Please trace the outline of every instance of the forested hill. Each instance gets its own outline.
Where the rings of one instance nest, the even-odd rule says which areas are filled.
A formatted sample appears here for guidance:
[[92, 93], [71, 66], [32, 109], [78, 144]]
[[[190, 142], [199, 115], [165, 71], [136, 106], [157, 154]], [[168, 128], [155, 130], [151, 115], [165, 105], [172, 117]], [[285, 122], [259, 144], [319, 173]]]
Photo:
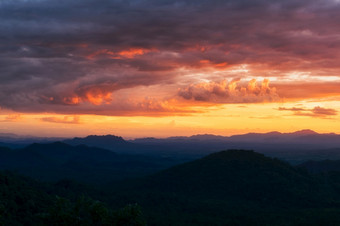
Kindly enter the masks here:
[[273, 159], [252, 151], [229, 150], [216, 153], [195, 161], [176, 166], [152, 176], [145, 181], [143, 185], [149, 189], [153, 189], [162, 191], [177, 192], [193, 195], [202, 195], [203, 194], [207, 197], [223, 197], [232, 196], [246, 199], [249, 201], [260, 201], [266, 204], [276, 204], [279, 202], [283, 205], [287, 202], [297, 201], [293, 205], [301, 205], [306, 198], [308, 205], [312, 199], [320, 201], [326, 197], [320, 197], [320, 189], [313, 177], [307, 173], [277, 159]]
[[66, 178], [73, 179], [87, 183], [102, 184], [113, 181], [117, 181], [122, 179], [141, 176], [153, 173], [179, 163], [179, 160], [168, 158], [137, 155], [132, 155], [118, 154], [106, 149], [81, 145], [74, 146], [60, 142], [41, 144], [36, 143], [20, 149], [12, 149], [5, 147], [0, 147], [0, 169], [5, 170], [13, 170], [28, 176], [45, 181], [55, 181]]
[[[63, 183], [49, 184], [38, 182], [31, 179], [8, 172], [0, 172], [0, 226], [33, 226], [46, 225], [50, 226], [73, 225], [90, 226], [94, 225], [109, 226], [113, 225], [126, 226], [124, 225], [139, 226], [146, 224], [139, 206], [135, 204], [131, 205], [126, 205], [124, 208], [113, 210], [109, 208], [102, 202], [90, 198], [86, 193], [85, 187], [79, 190], [79, 187], [73, 187], [69, 182], [66, 188]], [[67, 193], [68, 198], [62, 197]]]
[[136, 202], [140, 203], [147, 216], [149, 221], [156, 225], [295, 225], [299, 223], [303, 225], [312, 225], [316, 222], [331, 223], [340, 223], [340, 201], [338, 179], [339, 175], [329, 179], [327, 175], [323, 178], [310, 174], [306, 170], [297, 168], [279, 160], [266, 157], [261, 154], [250, 151], [230, 150], [215, 153], [198, 160], [173, 167], [136, 182], [131, 182], [114, 192], [119, 195], [112, 202]]
[[[127, 220], [139, 219], [130, 225], [141, 225], [146, 221], [148, 225], [275, 225], [340, 225], [340, 173], [335, 172], [319, 174], [312, 174], [300, 167], [295, 167], [285, 162], [252, 151], [236, 150], [229, 150], [211, 154], [203, 158], [183, 164], [177, 165], [149, 176], [143, 176], [119, 182], [115, 181], [102, 187], [92, 188], [79, 183], [66, 180], [51, 184], [43, 184], [30, 179], [6, 173], [0, 174], [0, 210], [1, 220], [7, 225], [59, 225], [52, 222], [65, 222], [60, 225], [97, 225], [111, 225], [118, 218], [123, 216], [122, 224], [116, 223], [112, 225], [126, 225]], [[40, 144], [29, 147], [39, 156]], [[112, 210], [118, 209], [128, 204], [126, 208], [117, 212]], [[58, 143], [56, 146], [68, 147], [68, 145]], [[47, 152], [51, 154], [56, 150], [51, 149]], [[65, 159], [56, 157], [57, 162]], [[13, 150], [4, 148], [3, 152]], [[145, 218], [141, 214], [141, 208]], [[82, 221], [80, 224], [77, 219]]]

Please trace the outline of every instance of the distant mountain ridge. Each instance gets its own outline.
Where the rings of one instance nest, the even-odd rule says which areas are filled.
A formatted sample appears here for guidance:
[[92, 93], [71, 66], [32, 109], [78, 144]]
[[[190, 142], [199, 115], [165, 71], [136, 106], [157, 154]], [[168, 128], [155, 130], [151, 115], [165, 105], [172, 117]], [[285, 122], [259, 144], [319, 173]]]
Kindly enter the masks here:
[[308, 138], [312, 138], [307, 141], [315, 141], [315, 138], [323, 138], [321, 139], [328, 138], [333, 139], [340, 145], [340, 134], [330, 133], [318, 133], [312, 130], [306, 129], [305, 130], [301, 130], [289, 133], [283, 133], [275, 131], [270, 132], [266, 133], [251, 133], [241, 134], [237, 135], [225, 136], [210, 134], [200, 134], [189, 136], [179, 136], [164, 138], [155, 138], [151, 137], [145, 138], [137, 138], [129, 141], [138, 143], [149, 142], [163, 140], [163, 141], [168, 140], [220, 140], [234, 142], [241, 141], [248, 142], [252, 141], [261, 142], [265, 141], [268, 142], [275, 142], [290, 141], [299, 142], [301, 137]]
[[140, 147], [140, 145], [135, 144], [125, 140], [122, 137], [113, 135], [89, 135], [89, 136], [82, 138], [74, 137], [76, 138], [71, 139], [63, 140], [64, 143], [71, 145], [85, 145], [89, 146], [94, 147], [104, 148], [109, 150], [118, 152], [123, 153], [127, 152], [131, 153], [132, 152], [137, 152], [137, 154]]
[[[282, 140], [289, 140], [289, 138], [293, 140], [297, 138], [304, 137], [320, 137], [324, 138], [327, 137], [336, 138], [340, 139], [340, 134], [330, 133], [318, 133], [312, 130], [307, 129], [301, 130], [289, 133], [283, 133], [276, 131], [269, 132], [265, 133], [258, 133], [250, 132], [252, 133], [239, 134], [228, 136], [217, 135], [211, 134], [197, 134], [190, 136], [173, 136], [165, 138], [157, 138], [153, 137], [137, 138], [128, 140], [128, 141], [137, 143], [150, 142], [154, 141], [155, 142], [162, 140], [164, 141], [167, 140], [219, 140], [230, 141], [234, 142], [235, 141], [259, 141], [259, 142], [267, 140], [267, 142], [269, 138], [274, 138]], [[274, 139], [273, 142], [277, 142]]]
[[61, 142], [55, 142], [44, 144], [35, 143], [21, 149], [12, 149], [5, 147], [0, 147], [0, 170], [13, 170], [28, 176], [47, 181], [54, 181], [66, 178], [74, 179], [88, 183], [95, 183], [102, 184], [108, 182], [149, 174], [181, 162], [172, 159], [168, 159], [144, 156], [140, 155], [128, 155], [118, 154], [106, 149], [95, 147], [91, 147], [84, 145], [78, 145], [74, 146]]
[[[275, 157], [297, 164], [310, 160], [323, 160], [328, 159], [335, 160], [340, 159], [340, 152], [334, 150], [340, 148], [340, 134], [330, 133], [319, 134], [314, 131], [306, 129], [290, 133], [281, 133], [276, 131], [265, 133], [249, 133], [240, 135], [224, 136], [209, 134], [199, 134], [191, 136], [179, 136], [164, 138], [155, 138], [149, 137], [126, 140], [119, 136], [111, 135], [92, 135], [81, 138], [77, 137], [70, 139], [62, 140], [62, 142], [75, 146], [80, 145], [84, 145], [106, 149], [121, 154], [139, 154], [156, 156], [160, 157], [181, 158], [186, 161], [196, 159], [217, 151], [229, 149], [250, 149], [268, 156]], [[15, 148], [22, 147], [21, 141], [18, 143], [0, 143], [0, 145]]]
[[[307, 161], [297, 166], [305, 168], [308, 170], [313, 173], [328, 172], [340, 172], [340, 160], [333, 160], [325, 159], [327, 160], [317, 161]], [[339, 152], [340, 152], [340, 149], [335, 150]]]
[[[310, 130], [301, 130], [290, 133], [281, 133], [276, 131], [265, 133], [249, 133], [240, 135], [224, 136], [217, 136], [210, 134], [201, 134], [188, 137], [173, 137], [156, 139], [158, 138], [142, 138], [131, 140], [129, 141], [136, 144], [159, 146], [164, 150], [175, 150], [178, 152], [196, 154], [197, 157], [225, 149], [251, 149], [269, 156], [276, 157], [294, 163], [301, 163], [307, 160], [340, 159], [340, 153], [333, 150], [339, 148], [340, 148], [340, 134], [328, 133], [320, 134]], [[195, 152], [191, 152], [191, 150], [195, 150]]]

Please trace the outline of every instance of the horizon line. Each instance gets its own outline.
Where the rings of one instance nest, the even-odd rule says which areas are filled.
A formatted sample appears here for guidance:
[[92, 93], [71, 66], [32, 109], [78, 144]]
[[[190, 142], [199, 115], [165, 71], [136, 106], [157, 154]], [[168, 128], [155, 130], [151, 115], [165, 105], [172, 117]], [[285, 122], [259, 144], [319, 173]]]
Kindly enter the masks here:
[[162, 136], [156, 137], [158, 136], [122, 136], [118, 134], [111, 133], [103, 134], [90, 134], [86, 135], [62, 136], [43, 136], [24, 134], [19, 134], [8, 132], [2, 132], [0, 133], [0, 137], [6, 137], [14, 139], [33, 139], [37, 138], [44, 139], [60, 139], [81, 138], [85, 138], [91, 136], [114, 136], [123, 138], [125, 140], [143, 139], [147, 138], [164, 139], [169, 138], [184, 137], [205, 136], [228, 137], [250, 134], [267, 134], [271, 133], [288, 134], [301, 133], [305, 132], [305, 135], [316, 134], [321, 135], [325, 134], [331, 135], [329, 134], [336, 135], [340, 135], [340, 134], [333, 132], [318, 132], [314, 130], [308, 129], [302, 129], [300, 130], [296, 130], [288, 132], [281, 132], [276, 130], [265, 132], [257, 132], [251, 131], [243, 133], [236, 133], [228, 135], [224, 135], [211, 133], [197, 133], [189, 135], [178, 135]]

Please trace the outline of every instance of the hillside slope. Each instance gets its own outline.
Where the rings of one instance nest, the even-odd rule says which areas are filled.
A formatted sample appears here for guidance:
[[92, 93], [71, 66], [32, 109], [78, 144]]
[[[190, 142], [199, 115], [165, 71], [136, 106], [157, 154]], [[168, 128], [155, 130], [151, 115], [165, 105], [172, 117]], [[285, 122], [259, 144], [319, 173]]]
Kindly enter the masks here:
[[[302, 215], [302, 225], [309, 223], [309, 217], [316, 218], [311, 216], [318, 211], [321, 222], [328, 221], [340, 223], [340, 217], [331, 217], [326, 213], [330, 209], [340, 214], [339, 196], [329, 184], [324, 184], [316, 177], [304, 171], [279, 160], [266, 157], [261, 154], [252, 151], [230, 150], [216, 153], [195, 161], [179, 165], [163, 171], [139, 181], [126, 184], [116, 191], [120, 196], [112, 195], [111, 203], [122, 202], [139, 202], [148, 216], [148, 220], [151, 225], [243, 225], [294, 225]], [[328, 218], [322, 217], [325, 211]]]
[[11, 149], [4, 147], [0, 149], [0, 169], [7, 170], [14, 170], [27, 176], [46, 181], [55, 181], [66, 178], [73, 179], [88, 183], [104, 184], [110, 181], [115, 181], [127, 178], [147, 175], [176, 164], [179, 163], [173, 159], [152, 157], [137, 155], [129, 155], [117, 154], [109, 150], [95, 147], [90, 147], [83, 145], [72, 146], [61, 142], [55, 142], [46, 144], [33, 144], [21, 149]]

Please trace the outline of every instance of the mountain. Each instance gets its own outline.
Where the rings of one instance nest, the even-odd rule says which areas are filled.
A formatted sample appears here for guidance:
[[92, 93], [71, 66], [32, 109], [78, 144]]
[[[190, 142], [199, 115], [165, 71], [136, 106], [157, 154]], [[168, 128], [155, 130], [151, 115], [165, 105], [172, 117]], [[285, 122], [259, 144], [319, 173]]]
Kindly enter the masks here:
[[[110, 150], [118, 154], [131, 154], [146, 155], [158, 158], [169, 158], [176, 159], [183, 162], [190, 161], [221, 150], [232, 149], [251, 149], [255, 151], [271, 157], [276, 157], [294, 164], [299, 164], [309, 160], [323, 160], [327, 159], [334, 160], [340, 159], [340, 152], [331, 151], [340, 148], [340, 135], [332, 133], [322, 134], [317, 133], [311, 130], [302, 130], [291, 133], [281, 133], [276, 131], [267, 133], [250, 133], [241, 135], [225, 136], [218, 136], [210, 134], [202, 134], [194, 135], [189, 137], [181, 136], [158, 139], [159, 138], [141, 138], [130, 140], [125, 140], [121, 137], [112, 135], [99, 136], [93, 135], [82, 138], [77, 138], [62, 140], [64, 143], [75, 146], [80, 145], [85, 145]], [[10, 142], [2, 145], [13, 148], [22, 147], [23, 143], [16, 142], [13, 146]], [[19, 141], [26, 142], [29, 140]]]
[[[283, 206], [294, 199], [298, 203], [289, 203], [289, 205], [304, 205], [304, 199], [310, 205], [311, 200], [309, 194], [317, 194], [319, 188], [315, 184], [312, 176], [288, 164], [277, 159], [272, 159], [254, 151], [236, 150], [229, 150], [211, 154], [201, 159], [179, 165], [163, 171], [149, 177], [140, 185], [140, 189], [146, 188], [149, 190], [155, 190], [163, 192], [169, 192], [180, 193], [192, 196], [203, 194], [210, 198], [231, 197], [250, 200], [262, 201], [267, 205], [279, 204]], [[314, 199], [320, 201], [318, 195]]]
[[[339, 172], [340, 174], [340, 160], [324, 160], [320, 161], [308, 161], [298, 165], [298, 167], [304, 168], [314, 173], [327, 172], [333, 172], [331, 171]], [[340, 152], [340, 149], [336, 150]]]
[[50, 168], [54, 166], [63, 165], [67, 164], [70, 161], [85, 161], [92, 160], [93, 162], [116, 158], [116, 154], [110, 151], [104, 149], [96, 148], [92, 148], [85, 146], [73, 146], [65, 144], [61, 142], [54, 142], [56, 143], [41, 144], [35, 143], [28, 146], [22, 149], [12, 150], [8, 148], [1, 152], [2, 156], [1, 155], [0, 166], [5, 167], [11, 167], [15, 168], [20, 167], [43, 167]]
[[0, 140], [7, 139], [18, 139], [20, 136], [16, 134], [10, 133], [0, 133]]
[[138, 153], [141, 145], [134, 144], [130, 142], [126, 141], [121, 137], [112, 135], [107, 135], [99, 136], [95, 135], [91, 135], [84, 138], [78, 138], [78, 137], [71, 139], [64, 140], [63, 142], [70, 145], [85, 145], [93, 147], [98, 147], [103, 148], [120, 153]]
[[[26, 159], [28, 167], [21, 169], [23, 173], [29, 174], [32, 169], [50, 176], [54, 173], [66, 175], [78, 172], [75, 178], [93, 180], [93, 176], [100, 180], [103, 174], [112, 175], [112, 183], [102, 186], [90, 187], [67, 179], [54, 183], [42, 183], [0, 172], [0, 224], [9, 225], [142, 225], [128, 221], [136, 217], [143, 223], [139, 206], [140, 204], [148, 225], [292, 225], [340, 225], [340, 173], [327, 173], [315, 175], [303, 169], [253, 151], [231, 150], [214, 153], [202, 158], [147, 175], [140, 172], [139, 177], [118, 181], [115, 174], [122, 174], [122, 165], [132, 172], [140, 170], [152, 163], [150, 157], [145, 158], [145, 165], [141, 165], [142, 156], [133, 156], [137, 162], [132, 161], [131, 156], [121, 155], [108, 150], [81, 145], [73, 146], [60, 142], [46, 144], [33, 144], [23, 149], [0, 148], [0, 166], [9, 159], [2, 159], [11, 154], [16, 158]], [[113, 213], [106, 206], [115, 209], [127, 206], [121, 211]], [[38, 163], [44, 161], [39, 167], [29, 166], [30, 162]], [[119, 216], [120, 223], [107, 223]], [[88, 198], [88, 193], [93, 199], [104, 201], [106, 205]], [[104, 158], [109, 162], [108, 166], [103, 162]], [[99, 219], [105, 219], [105, 222], [97, 223]]]
[[64, 139], [65, 138], [51, 137], [39, 137], [29, 136], [25, 136], [9, 133], [0, 133], [0, 146], [4, 146], [14, 148], [22, 148], [30, 144], [35, 143], [46, 143], [59, 141]]
[[318, 133], [312, 130], [308, 129], [303, 129], [305, 130], [296, 131], [290, 134], [299, 135], [317, 135]]
[[[181, 137], [171, 137], [162, 139], [150, 138], [139, 138], [130, 141], [136, 143], [150, 144], [155, 143], [177, 141], [213, 141], [236, 142], [241, 142], [272, 143], [285, 143], [285, 142], [297, 144], [306, 144], [306, 142], [321, 144], [336, 145], [340, 145], [340, 135], [332, 133], [324, 134], [319, 134], [314, 131], [310, 130], [303, 130], [290, 133], [281, 133], [276, 131], [267, 133], [250, 133], [238, 135], [226, 136], [220, 136], [209, 134], [203, 134], [195, 135], [188, 137], [183, 136]], [[327, 142], [332, 141], [332, 144]]]
[[54, 181], [66, 178], [75, 179], [83, 182], [101, 184], [111, 181], [115, 181], [136, 176], [146, 175], [179, 163], [176, 159], [162, 158], [138, 155], [128, 155], [118, 154], [106, 149], [81, 145], [74, 146], [60, 142], [41, 144], [35, 143], [24, 148], [20, 149], [0, 148], [0, 169], [13, 170], [34, 178], [46, 181]]
[[[86, 194], [87, 190], [82, 186], [79, 190], [79, 185], [72, 183], [66, 183], [62, 181], [55, 184], [50, 184], [38, 182], [29, 178], [8, 172], [0, 172], [0, 225], [23, 225], [27, 226], [46, 225], [82, 225], [86, 226], [93, 225], [126, 225], [137, 226], [145, 225], [145, 223], [138, 205], [126, 205], [123, 209], [115, 210], [108, 209], [105, 204], [97, 200], [94, 200]], [[67, 198], [62, 194], [67, 194]]]
[[16, 175], [12, 173], [6, 172], [0, 172], [0, 225], [33, 225], [33, 222], [37, 222], [40, 221], [38, 215], [42, 215], [46, 213], [51, 206], [53, 205], [54, 197], [46, 193], [43, 188], [45, 186], [31, 179]]
[[279, 160], [270, 158], [252, 151], [230, 150], [212, 154], [198, 160], [176, 166], [140, 180], [122, 184], [120, 188], [113, 189], [111, 203], [127, 202], [140, 204], [147, 217], [147, 221], [152, 225], [316, 225], [337, 225], [340, 221], [339, 215], [340, 211], [340, 190], [331, 184], [331, 180], [326, 181]]
[[173, 137], [161, 139], [151, 138], [142, 138], [130, 140], [132, 143], [151, 146], [150, 150], [157, 150], [156, 147], [163, 153], [171, 153], [175, 155], [185, 155], [198, 158], [210, 153], [225, 149], [251, 149], [268, 156], [275, 157], [297, 164], [304, 162], [308, 160], [340, 159], [340, 152], [331, 151], [331, 149], [336, 149], [340, 147], [340, 135], [331, 133], [327, 134], [319, 134], [311, 130], [303, 130], [290, 133], [271, 132], [267, 133], [250, 133], [241, 135], [225, 136], [218, 136], [206, 134], [202, 135], [196, 135], [189, 137]]

